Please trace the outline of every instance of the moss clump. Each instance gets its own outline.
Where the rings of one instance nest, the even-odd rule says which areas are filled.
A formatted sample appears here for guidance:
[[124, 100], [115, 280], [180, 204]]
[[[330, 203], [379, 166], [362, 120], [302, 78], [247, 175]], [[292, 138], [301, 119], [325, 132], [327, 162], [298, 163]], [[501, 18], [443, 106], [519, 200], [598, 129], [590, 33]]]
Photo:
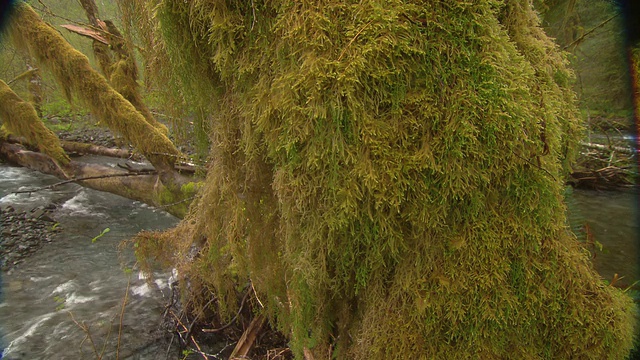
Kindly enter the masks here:
[[187, 214], [190, 204], [198, 192], [202, 187], [202, 182], [188, 182], [181, 185], [179, 191], [175, 191], [170, 188], [164, 188], [157, 194], [159, 204], [169, 208], [166, 210], [175, 216], [182, 218]]
[[[214, 291], [223, 315], [236, 312], [238, 285], [251, 281], [266, 313], [291, 340], [291, 346], [298, 359], [309, 348], [316, 358], [364, 359], [483, 358], [560, 359], [623, 359], [632, 345], [634, 313], [631, 299], [615, 288], [605, 286], [565, 223], [562, 183], [573, 157], [580, 130], [570, 86], [572, 76], [560, 51], [541, 30], [529, 0], [457, 2], [381, 1], [185, 1], [163, 0], [157, 6], [166, 41], [183, 49], [178, 70], [191, 63], [204, 87], [213, 107], [211, 166], [201, 195], [178, 227], [155, 242], [188, 279], [193, 300]], [[194, 243], [204, 249], [197, 258], [189, 255]]]
[[9, 28], [12, 37], [16, 47], [27, 50], [37, 61], [51, 71], [65, 91], [68, 99], [74, 95], [80, 99], [102, 123], [121, 135], [132, 144], [160, 171], [170, 171], [180, 153], [169, 139], [159, 130], [148, 123], [135, 107], [109, 85], [105, 78], [92, 69], [87, 58], [68, 44], [61, 35], [50, 26], [42, 21], [29, 5], [21, 3], [15, 6], [15, 13]]
[[138, 75], [137, 66], [130, 48], [129, 48], [122, 35], [111, 21], [106, 20], [105, 23], [111, 35], [110, 37], [111, 47], [114, 51], [116, 56], [116, 62], [111, 66], [109, 79], [112, 86], [130, 102], [144, 117], [146, 121], [164, 134], [168, 134], [168, 129], [154, 118], [149, 109], [143, 101], [139, 91], [139, 84], [137, 83]]
[[3, 122], [3, 127], [11, 133], [18, 136], [22, 136], [26, 138], [28, 142], [37, 146], [40, 151], [50, 156], [61, 164], [65, 164], [69, 162], [69, 158], [60, 145], [58, 137], [44, 125], [38, 116], [35, 108], [30, 103], [23, 100], [4, 82], [0, 79], [0, 118]]

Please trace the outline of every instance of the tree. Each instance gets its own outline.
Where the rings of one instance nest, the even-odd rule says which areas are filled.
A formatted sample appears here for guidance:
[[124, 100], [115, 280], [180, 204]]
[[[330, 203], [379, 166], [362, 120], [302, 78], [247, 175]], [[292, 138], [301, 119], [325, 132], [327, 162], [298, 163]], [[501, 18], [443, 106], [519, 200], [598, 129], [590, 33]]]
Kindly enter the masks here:
[[[31, 143], [37, 144], [42, 152], [51, 155], [51, 159], [43, 158], [5, 142], [1, 143], [0, 152], [10, 160], [65, 179], [93, 178], [89, 181], [81, 181], [83, 185], [111, 192], [154, 205], [166, 205], [169, 212], [181, 216], [187, 210], [184, 201], [192, 197], [198, 185], [182, 176], [175, 166], [177, 159], [182, 156], [175, 146], [166, 136], [166, 127], [148, 116], [149, 112], [146, 106], [135, 101], [139, 99], [134, 85], [130, 85], [123, 74], [130, 73], [130, 60], [123, 56], [110, 68], [113, 81], [121, 92], [116, 91], [102, 75], [92, 69], [86, 56], [74, 49], [50, 26], [44, 22], [26, 3], [16, 5], [9, 32], [15, 45], [25, 50], [43, 66], [48, 68], [58, 81], [70, 102], [74, 95], [87, 106], [95, 117], [115, 132], [120, 134], [154, 165], [154, 174], [146, 173], [132, 180], [128, 175], [138, 175], [105, 167], [69, 162], [53, 133], [46, 131], [32, 106], [21, 99], [4, 83], [0, 84], [3, 99], [0, 110], [3, 121], [3, 129], [17, 135], [26, 137]], [[124, 95], [132, 100], [127, 100]]]
[[[185, 219], [171, 232], [139, 234], [137, 252], [140, 257], [178, 267], [189, 304], [214, 303], [219, 314], [229, 317], [236, 313], [242, 293], [251, 292], [255, 309], [291, 338], [291, 347], [297, 357], [358, 359], [457, 358], [624, 358], [632, 346], [634, 310], [630, 297], [602, 282], [565, 222], [565, 208], [562, 201], [563, 181], [573, 159], [580, 130], [570, 86], [571, 74], [560, 51], [540, 28], [529, 0], [458, 2], [305, 0], [301, 1], [228, 1], [127, 0], [123, 9], [135, 10], [141, 23], [155, 22], [141, 38], [153, 40], [158, 57], [172, 70], [169, 83], [185, 87], [184, 95], [210, 107], [211, 163], [203, 186]], [[129, 137], [161, 172], [173, 174], [171, 159], [158, 155], [161, 142], [141, 144], [142, 136], [164, 137], [151, 126], [122, 128], [130, 120], [143, 125], [144, 117], [89, 72], [81, 60], [67, 58], [50, 69], [65, 83], [64, 62], [93, 80], [72, 79], [69, 90], [93, 89], [85, 102]], [[28, 19], [16, 34], [42, 63], [53, 63], [57, 52], [39, 39], [45, 33], [26, 6], [21, 5], [15, 23]], [[115, 122], [100, 104], [102, 93], [114, 97], [111, 107], [127, 114]], [[164, 176], [163, 183], [171, 185], [173, 176]]]

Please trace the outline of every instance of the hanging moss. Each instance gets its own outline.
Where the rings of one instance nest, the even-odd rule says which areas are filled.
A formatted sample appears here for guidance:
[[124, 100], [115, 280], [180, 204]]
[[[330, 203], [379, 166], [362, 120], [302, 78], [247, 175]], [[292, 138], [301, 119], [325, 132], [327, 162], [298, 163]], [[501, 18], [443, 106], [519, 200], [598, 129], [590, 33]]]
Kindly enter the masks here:
[[[166, 40], [182, 50], [176, 69], [190, 68], [199, 82], [191, 90], [209, 98], [213, 110], [211, 166], [202, 193], [181, 225], [151, 242], [189, 281], [192, 299], [202, 299], [201, 294], [216, 293], [221, 314], [231, 316], [237, 309], [237, 286], [251, 280], [265, 312], [289, 338], [297, 359], [307, 347], [317, 358], [364, 359], [467, 359], [471, 358], [564, 359], [624, 359], [632, 345], [634, 310], [630, 297], [604, 284], [564, 220], [563, 179], [572, 162], [580, 131], [570, 84], [573, 78], [560, 51], [543, 32], [528, 0], [459, 2], [381, 1], [305, 1], [163, 0], [157, 8]], [[195, 243], [204, 249], [196, 259], [189, 253]]]
[[29, 5], [22, 3], [17, 6], [9, 29], [16, 47], [23, 49], [26, 48], [37, 61], [51, 71], [65, 91], [68, 99], [74, 95], [82, 101], [100, 121], [114, 131], [120, 134], [133, 145], [160, 171], [170, 171], [180, 153], [173, 144], [161, 131], [149, 124], [141, 114], [123, 96], [113, 89], [103, 77], [91, 68], [87, 58], [68, 44], [61, 35], [50, 26], [42, 21]]
[[127, 44], [124, 38], [112, 22], [107, 20], [105, 23], [110, 33], [110, 38], [111, 46], [116, 56], [117, 61], [113, 64], [110, 70], [110, 82], [114, 89], [124, 96], [144, 117], [147, 122], [164, 134], [168, 134], [168, 129], [156, 120], [147, 106], [143, 101], [139, 91], [139, 84], [137, 83], [138, 75], [137, 66], [131, 50]]
[[[210, 132], [208, 120], [210, 113], [215, 110], [210, 108], [209, 98], [208, 94], [216, 89], [210, 84], [204, 83], [198, 80], [204, 68], [194, 69], [195, 62], [181, 61], [175, 61], [173, 65], [184, 64], [178, 72], [172, 68], [171, 59], [180, 59], [187, 58], [195, 54], [194, 49], [187, 52], [177, 44], [166, 40], [171, 37], [171, 28], [170, 24], [162, 20], [162, 15], [155, 12], [159, 1], [136, 0], [118, 0], [119, 6], [122, 12], [124, 28], [127, 33], [138, 35], [145, 66], [145, 82], [148, 86], [153, 88], [153, 93], [161, 100], [158, 105], [169, 117], [172, 133], [178, 142], [187, 143], [197, 150], [196, 157], [203, 159], [207, 156], [210, 147], [209, 136]], [[160, 28], [158, 19], [169, 26]], [[200, 91], [192, 91], [191, 86], [198, 86]], [[168, 34], [167, 39], [162, 36], [163, 32]]]
[[4, 82], [0, 79], [0, 118], [2, 121], [2, 126], [12, 134], [25, 137], [29, 143], [36, 145], [40, 151], [50, 156], [61, 164], [65, 164], [69, 162], [69, 158], [60, 145], [58, 137], [44, 125], [38, 116], [35, 108], [30, 103], [23, 100]]

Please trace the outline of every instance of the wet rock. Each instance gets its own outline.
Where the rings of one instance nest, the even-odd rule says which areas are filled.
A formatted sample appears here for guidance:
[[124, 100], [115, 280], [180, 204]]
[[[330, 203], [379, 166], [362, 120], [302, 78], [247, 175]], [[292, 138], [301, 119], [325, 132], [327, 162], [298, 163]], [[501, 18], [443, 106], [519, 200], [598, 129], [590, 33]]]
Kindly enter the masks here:
[[2, 235], [0, 238], [0, 268], [4, 271], [11, 271], [15, 266], [19, 264], [28, 256], [34, 253], [42, 246], [53, 241], [56, 233], [51, 224], [54, 220], [49, 207], [38, 207], [26, 212], [18, 212], [11, 205], [0, 209], [0, 232]]

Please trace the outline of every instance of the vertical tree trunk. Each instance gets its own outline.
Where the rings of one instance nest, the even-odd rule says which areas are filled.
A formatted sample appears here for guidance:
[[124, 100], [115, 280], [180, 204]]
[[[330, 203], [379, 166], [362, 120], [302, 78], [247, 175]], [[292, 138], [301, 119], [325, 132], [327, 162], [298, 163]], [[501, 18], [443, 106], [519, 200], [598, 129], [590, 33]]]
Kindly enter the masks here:
[[28, 80], [28, 89], [31, 96], [31, 101], [36, 111], [38, 118], [42, 118], [42, 105], [43, 99], [42, 78], [39, 70], [34, 67], [31, 63], [31, 59], [26, 58], [26, 65], [28, 70], [32, 72]]
[[[106, 45], [96, 40], [93, 40], [92, 46], [94, 54], [99, 65], [101, 72], [108, 80], [111, 75], [111, 69], [113, 62], [108, 45]], [[103, 24], [99, 19], [99, 15], [98, 8], [94, 0], [79, 0], [85, 12], [90, 24], [98, 30], [107, 31]]]

